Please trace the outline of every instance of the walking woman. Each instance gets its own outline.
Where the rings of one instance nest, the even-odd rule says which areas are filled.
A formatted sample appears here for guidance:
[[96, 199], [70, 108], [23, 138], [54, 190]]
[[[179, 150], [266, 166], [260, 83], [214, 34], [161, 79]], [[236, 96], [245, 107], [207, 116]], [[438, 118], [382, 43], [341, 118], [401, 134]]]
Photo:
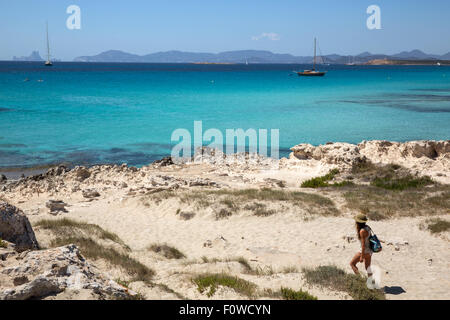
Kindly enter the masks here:
[[361, 243], [361, 247], [360, 252], [355, 255], [351, 261], [350, 265], [353, 270], [355, 274], [359, 274], [359, 269], [358, 271], [357, 263], [364, 263], [365, 267], [367, 271], [368, 277], [372, 277], [372, 271], [370, 267], [371, 265], [371, 260], [373, 252], [372, 251], [369, 243], [370, 227], [365, 224], [368, 220], [365, 214], [360, 214], [355, 217], [356, 229], [358, 238]]

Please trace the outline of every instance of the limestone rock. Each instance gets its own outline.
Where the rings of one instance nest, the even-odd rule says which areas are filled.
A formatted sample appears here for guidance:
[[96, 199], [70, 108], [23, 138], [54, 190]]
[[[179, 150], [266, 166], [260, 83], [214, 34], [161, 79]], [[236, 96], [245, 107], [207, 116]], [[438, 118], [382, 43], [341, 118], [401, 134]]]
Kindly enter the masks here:
[[5, 202], [0, 202], [0, 238], [13, 243], [16, 245], [16, 250], [21, 251], [32, 249], [39, 249], [39, 246], [29, 220], [21, 210]]
[[83, 167], [77, 167], [74, 169], [75, 175], [77, 180], [81, 182], [85, 180], [91, 176], [91, 172], [87, 169]]
[[60, 200], [50, 200], [46, 203], [46, 207], [50, 209], [50, 213], [53, 214], [57, 214], [60, 212], [68, 212], [65, 207], [67, 204]]
[[90, 199], [97, 198], [95, 197], [100, 197], [100, 193], [97, 190], [93, 189], [86, 189], [82, 191], [83, 198], [84, 197]]
[[59, 176], [69, 171], [66, 166], [62, 165], [59, 166], [51, 168], [46, 172], [46, 176]]
[[335, 143], [322, 145], [316, 147], [310, 144], [300, 144], [291, 148], [294, 157], [301, 160], [307, 160], [312, 159], [325, 162], [329, 164], [343, 164], [352, 165], [353, 163], [362, 161], [362, 156], [360, 155], [358, 146], [352, 144], [346, 143]]
[[185, 220], [190, 220], [195, 217], [195, 213], [189, 212], [181, 212], [179, 213], [180, 219]]
[[4, 240], [1, 240], [0, 245], [0, 261], [5, 261], [8, 257], [13, 255], [17, 255], [16, 249], [14, 244]]
[[163, 167], [173, 165], [174, 163], [171, 157], [169, 156], [170, 157], [165, 157], [160, 160], [157, 160], [153, 162], [153, 164], [158, 166], [159, 167]]
[[88, 263], [83, 257], [76, 246], [74, 244], [46, 250], [28, 252], [21, 260], [13, 257], [7, 259], [4, 267], [0, 273], [0, 300], [13, 300], [40, 299], [50, 295], [56, 295], [64, 291], [78, 291], [87, 289], [91, 291], [100, 298], [112, 298], [126, 299], [135, 293], [129, 291], [99, 272], [96, 268]]

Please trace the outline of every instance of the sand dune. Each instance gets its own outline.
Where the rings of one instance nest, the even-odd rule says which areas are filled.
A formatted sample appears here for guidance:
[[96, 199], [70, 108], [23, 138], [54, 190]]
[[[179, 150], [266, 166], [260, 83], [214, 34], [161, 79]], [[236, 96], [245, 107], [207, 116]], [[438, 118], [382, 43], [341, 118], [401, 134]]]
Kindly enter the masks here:
[[[154, 283], [165, 285], [175, 292], [156, 286], [149, 286], [141, 282], [130, 283], [130, 288], [143, 294], [149, 299], [170, 299], [183, 297], [191, 299], [210, 299], [204, 293], [200, 293], [192, 280], [197, 274], [226, 272], [256, 284], [259, 290], [271, 289], [275, 291], [282, 287], [306, 290], [320, 299], [350, 299], [348, 294], [312, 285], [306, 282], [302, 268], [323, 265], [335, 265], [351, 273], [349, 261], [359, 248], [359, 243], [350, 237], [355, 236], [353, 217], [358, 211], [349, 207], [344, 190], [329, 188], [309, 189], [300, 187], [301, 181], [325, 174], [331, 169], [337, 168], [344, 174], [361, 155], [384, 161], [379, 155], [381, 149], [368, 142], [358, 146], [358, 152], [345, 151], [341, 145], [331, 157], [323, 149], [318, 157], [298, 157], [301, 148], [297, 147], [289, 159], [280, 160], [279, 169], [242, 164], [234, 166], [216, 165], [209, 162], [166, 166], [153, 165], [139, 169], [122, 166], [99, 166], [88, 169], [76, 168], [67, 172], [52, 172], [40, 179], [25, 179], [21, 182], [10, 182], [1, 190], [0, 197], [23, 210], [33, 225], [43, 219], [59, 219], [64, 217], [97, 225], [118, 235], [131, 249], [131, 256], [155, 271]], [[373, 255], [373, 263], [382, 270], [382, 283], [388, 299], [450, 299], [450, 281], [447, 276], [450, 265], [450, 252], [448, 233], [432, 234], [424, 226], [429, 216], [437, 213], [440, 218], [448, 221], [449, 207], [440, 211], [414, 216], [393, 215], [387, 219], [369, 222], [383, 242], [384, 251]], [[408, 157], [415, 157], [410, 169], [419, 170], [421, 175], [429, 175], [441, 183], [439, 188], [446, 188], [449, 180], [449, 151], [446, 145], [440, 154], [431, 153], [434, 159], [385, 150], [390, 162], [405, 164]], [[256, 199], [242, 196], [232, 192], [250, 188], [258, 190], [265, 188], [283, 193], [302, 192], [302, 198], [293, 200]], [[185, 259], [168, 259], [148, 249], [154, 243], [175, 247], [185, 255]], [[221, 286], [211, 299], [246, 299], [247, 297]], [[115, 278], [127, 278], [126, 271], [109, 267], [105, 261], [95, 261], [95, 265]], [[46, 203], [51, 199], [66, 202], [67, 212], [56, 212], [50, 216]], [[41, 244], [48, 246], [53, 235], [40, 227], [35, 227], [36, 237]], [[235, 260], [242, 256], [258, 274], [248, 272], [242, 264]], [[340, 151], [349, 154], [348, 160], [328, 161]], [[94, 189], [99, 193], [98, 197], [86, 198], [86, 189]]]

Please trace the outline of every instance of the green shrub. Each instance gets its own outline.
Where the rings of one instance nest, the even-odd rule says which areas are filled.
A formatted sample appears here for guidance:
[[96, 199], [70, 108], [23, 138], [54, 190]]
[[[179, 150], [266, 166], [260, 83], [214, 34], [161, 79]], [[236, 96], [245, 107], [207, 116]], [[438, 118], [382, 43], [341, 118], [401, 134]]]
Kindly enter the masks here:
[[338, 169], [334, 169], [330, 171], [326, 174], [326, 175], [314, 178], [304, 181], [301, 185], [302, 188], [314, 188], [327, 187], [331, 185], [327, 182], [332, 180], [338, 173], [339, 175], [339, 171]]
[[7, 248], [8, 247], [7, 243], [0, 238], [0, 248]]
[[289, 288], [284, 288], [282, 287], [280, 291], [282, 297], [286, 300], [317, 300], [317, 297], [316, 297], [312, 295], [307, 292], [301, 290], [297, 291], [295, 291]]
[[212, 297], [215, 293], [218, 287], [221, 286], [229, 287], [238, 293], [244, 295], [248, 297], [254, 297], [256, 293], [256, 285], [250, 282], [234, 276], [228, 275], [223, 273], [221, 274], [206, 274], [200, 275], [193, 279], [193, 282], [197, 285], [199, 293], [202, 293], [209, 289], [207, 293], [207, 297]]

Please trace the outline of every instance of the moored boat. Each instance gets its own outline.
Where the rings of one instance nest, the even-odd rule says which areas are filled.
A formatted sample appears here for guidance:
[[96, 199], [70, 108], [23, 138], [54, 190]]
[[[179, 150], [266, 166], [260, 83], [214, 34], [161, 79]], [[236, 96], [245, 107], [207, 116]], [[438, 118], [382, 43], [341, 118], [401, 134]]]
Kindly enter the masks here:
[[316, 38], [314, 38], [314, 54], [313, 65], [313, 69], [311, 70], [305, 70], [302, 72], [298, 72], [296, 73], [300, 76], [323, 76], [327, 73], [325, 72], [316, 70]]

